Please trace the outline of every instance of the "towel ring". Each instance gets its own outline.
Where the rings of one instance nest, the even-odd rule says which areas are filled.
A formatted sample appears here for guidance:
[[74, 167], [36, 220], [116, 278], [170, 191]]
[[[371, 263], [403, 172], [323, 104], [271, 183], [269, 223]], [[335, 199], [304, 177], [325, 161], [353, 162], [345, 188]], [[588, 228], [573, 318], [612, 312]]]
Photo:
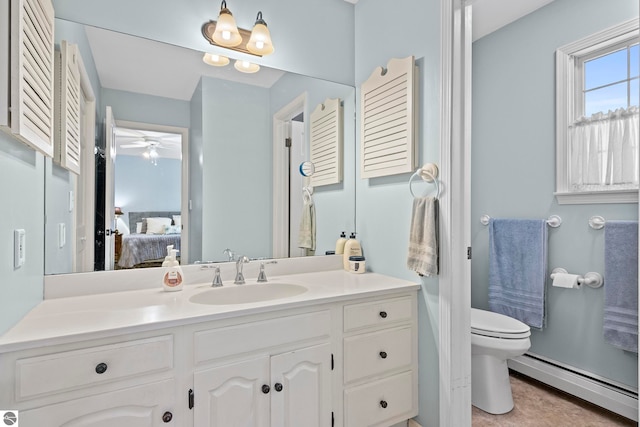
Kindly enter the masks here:
[[436, 194], [435, 198], [439, 200], [440, 192], [440, 187], [439, 182], [437, 178], [439, 171], [437, 165], [429, 163], [417, 169], [415, 173], [410, 177], [409, 182], [409, 188], [411, 195], [415, 198], [416, 196], [412, 189], [412, 183], [414, 177], [419, 176], [425, 181], [430, 183], [434, 183], [436, 190]]

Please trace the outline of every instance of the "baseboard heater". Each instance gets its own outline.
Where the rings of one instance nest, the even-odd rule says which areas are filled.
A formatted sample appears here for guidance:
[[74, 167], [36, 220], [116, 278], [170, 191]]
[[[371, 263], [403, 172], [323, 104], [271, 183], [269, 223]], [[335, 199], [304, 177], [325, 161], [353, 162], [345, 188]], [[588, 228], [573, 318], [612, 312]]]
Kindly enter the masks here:
[[508, 365], [510, 369], [530, 377], [555, 388], [638, 422], [638, 390], [625, 385], [616, 383], [579, 369], [532, 353], [527, 354], [508, 360]]

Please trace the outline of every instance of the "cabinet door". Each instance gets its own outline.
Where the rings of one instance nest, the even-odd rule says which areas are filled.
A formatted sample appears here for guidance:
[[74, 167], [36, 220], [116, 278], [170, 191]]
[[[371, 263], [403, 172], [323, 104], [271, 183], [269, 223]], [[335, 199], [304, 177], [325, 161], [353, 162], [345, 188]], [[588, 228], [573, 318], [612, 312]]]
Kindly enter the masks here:
[[258, 358], [196, 372], [194, 376], [194, 425], [200, 427], [269, 427], [269, 392], [264, 393], [263, 386], [269, 387], [269, 356], [263, 356]]
[[[185, 425], [174, 417], [172, 413], [176, 399], [175, 394], [176, 385], [172, 379], [164, 381], [83, 398], [26, 411], [19, 411], [19, 423], [24, 426], [79, 427], [152, 427]], [[172, 419], [169, 421], [163, 420], [164, 416]]]
[[310, 347], [275, 356], [271, 360], [271, 426], [286, 427], [311, 427], [320, 426], [325, 427], [331, 425], [331, 369], [330, 365], [331, 355], [329, 343], [321, 345]]

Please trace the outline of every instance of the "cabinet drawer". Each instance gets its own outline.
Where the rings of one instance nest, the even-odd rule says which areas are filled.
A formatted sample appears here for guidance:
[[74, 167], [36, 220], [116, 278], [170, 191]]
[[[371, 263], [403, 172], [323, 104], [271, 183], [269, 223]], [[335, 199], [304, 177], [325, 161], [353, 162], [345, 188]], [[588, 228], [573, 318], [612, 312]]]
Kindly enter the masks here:
[[171, 369], [173, 365], [173, 335], [167, 335], [158, 337], [45, 355], [36, 357], [16, 360], [16, 399], [19, 400], [47, 393], [55, 393], [99, 384], [142, 374]]
[[345, 391], [345, 426], [386, 426], [391, 421], [397, 421], [410, 418], [415, 415], [412, 379], [413, 372], [409, 371], [361, 386], [350, 388]]
[[195, 332], [194, 343], [195, 347], [194, 356], [196, 364], [228, 356], [274, 347], [308, 339], [329, 336], [331, 331], [331, 317], [328, 310], [318, 312], [247, 323], [221, 328]]
[[358, 304], [348, 305], [344, 307], [344, 331], [347, 332], [366, 327], [383, 325], [401, 321], [407, 321], [411, 319], [413, 314], [413, 309], [412, 298], [408, 296], [406, 297], [388, 299]]
[[412, 360], [412, 327], [405, 327], [385, 330], [351, 337], [344, 340], [344, 379], [345, 383], [369, 376], [382, 373], [393, 369], [410, 368]]

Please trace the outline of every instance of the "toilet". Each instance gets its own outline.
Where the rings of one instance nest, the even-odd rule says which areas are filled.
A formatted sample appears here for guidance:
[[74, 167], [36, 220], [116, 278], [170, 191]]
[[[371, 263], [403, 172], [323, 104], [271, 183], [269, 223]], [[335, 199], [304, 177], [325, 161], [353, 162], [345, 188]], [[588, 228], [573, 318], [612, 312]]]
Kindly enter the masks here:
[[483, 411], [493, 414], [503, 414], [512, 410], [514, 405], [512, 395], [507, 364], [507, 359], [522, 355], [530, 348], [530, 327], [519, 320], [498, 313], [471, 308], [472, 385], [472, 404]]

